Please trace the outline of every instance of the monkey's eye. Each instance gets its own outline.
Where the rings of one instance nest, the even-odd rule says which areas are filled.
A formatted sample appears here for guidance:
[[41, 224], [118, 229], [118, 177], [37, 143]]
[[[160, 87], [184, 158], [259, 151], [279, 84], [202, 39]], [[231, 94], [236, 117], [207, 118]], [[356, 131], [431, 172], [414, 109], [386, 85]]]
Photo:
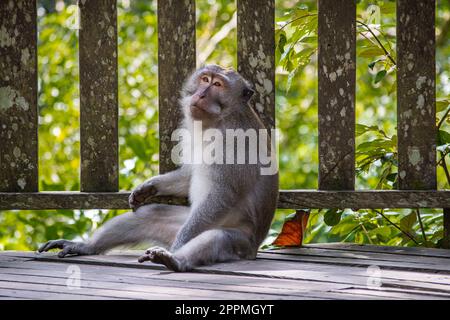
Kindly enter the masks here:
[[209, 78], [205, 76], [201, 78], [201, 80], [207, 83], [209, 83]]
[[217, 81], [212, 84], [215, 86], [220, 87], [221, 85], [221, 83]]

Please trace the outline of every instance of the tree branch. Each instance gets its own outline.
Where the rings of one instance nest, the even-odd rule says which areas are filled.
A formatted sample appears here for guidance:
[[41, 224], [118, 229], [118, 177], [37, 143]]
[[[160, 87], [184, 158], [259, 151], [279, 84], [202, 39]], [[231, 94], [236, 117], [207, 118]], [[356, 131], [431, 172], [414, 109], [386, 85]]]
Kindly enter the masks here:
[[394, 65], [398, 65], [397, 64], [396, 62], [388, 51], [384, 46], [379, 39], [368, 25], [363, 22], [359, 20], [356, 20], [356, 22], [360, 24], [366, 28], [366, 30], [370, 32], [377, 42], [380, 47], [384, 52], [385, 54], [391, 61]]
[[420, 244], [416, 241], [414, 237], [407, 232], [403, 230], [397, 225], [394, 223], [388, 218], [384, 215], [382, 211], [377, 211], [375, 208], [374, 210], [375, 212], [379, 214], [389, 223], [396, 228], [410, 239], [417, 245], [419, 245]]
[[312, 16], [316, 16], [318, 14], [307, 14], [302, 16], [301, 16], [294, 19], [290, 21], [285, 24], [279, 29], [276, 32], [276, 33], [282, 30], [288, 25], [296, 21], [306, 17]]
[[418, 208], [414, 211], [416, 211], [416, 213], [419, 223], [422, 233], [422, 235], [425, 243], [426, 241], [427, 243], [427, 240], [424, 228], [421, 217], [420, 212], [420, 211]]
[[202, 50], [198, 56], [198, 65], [202, 65], [209, 57], [213, 53], [216, 48], [217, 44], [225, 38], [226, 38], [231, 31], [236, 28], [237, 24], [237, 10], [228, 22], [222, 26], [222, 28], [208, 40], [206, 47]]

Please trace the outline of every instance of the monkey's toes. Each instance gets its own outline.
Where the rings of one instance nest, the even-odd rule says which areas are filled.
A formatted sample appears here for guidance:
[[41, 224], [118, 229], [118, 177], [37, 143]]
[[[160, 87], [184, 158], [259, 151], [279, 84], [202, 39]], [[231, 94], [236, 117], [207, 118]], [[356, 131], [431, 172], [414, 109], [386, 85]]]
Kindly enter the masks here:
[[180, 265], [178, 261], [172, 254], [172, 253], [165, 249], [160, 247], [153, 247], [145, 251], [144, 255], [138, 258], [138, 261], [141, 263], [146, 261], [150, 261], [157, 264], [161, 264], [165, 265], [169, 269], [175, 271], [180, 271]]

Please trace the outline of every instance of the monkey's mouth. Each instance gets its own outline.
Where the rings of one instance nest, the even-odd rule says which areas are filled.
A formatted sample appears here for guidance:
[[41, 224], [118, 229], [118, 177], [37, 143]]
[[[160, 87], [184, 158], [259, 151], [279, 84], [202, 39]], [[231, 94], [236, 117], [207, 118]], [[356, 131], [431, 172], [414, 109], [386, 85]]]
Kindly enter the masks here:
[[203, 117], [210, 114], [208, 111], [201, 107], [197, 105], [194, 104], [190, 106], [190, 111], [192, 116], [195, 118], [199, 117]]

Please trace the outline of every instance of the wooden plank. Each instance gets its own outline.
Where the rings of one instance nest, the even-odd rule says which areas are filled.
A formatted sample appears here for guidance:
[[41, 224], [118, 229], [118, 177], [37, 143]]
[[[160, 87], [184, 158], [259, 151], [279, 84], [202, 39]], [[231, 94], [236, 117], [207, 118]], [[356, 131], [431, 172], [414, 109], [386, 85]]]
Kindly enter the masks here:
[[444, 257], [416, 256], [401, 254], [402, 255], [395, 254], [365, 251], [359, 251], [333, 250], [322, 248], [303, 247], [301, 248], [294, 248], [274, 250], [268, 250], [260, 251], [260, 253], [266, 253], [271, 255], [274, 259], [281, 258], [285, 255], [312, 256], [325, 257], [347, 258], [358, 260], [360, 259], [377, 260], [397, 262], [407, 262], [430, 265], [430, 266], [450, 263], [450, 258]]
[[157, 15], [158, 13], [158, 67], [159, 109], [159, 134], [160, 138], [159, 155], [160, 174], [175, 169], [176, 165], [172, 162], [171, 155], [172, 149], [176, 142], [171, 140], [171, 135], [174, 129], [178, 127], [182, 118], [182, 112], [178, 102], [180, 89], [188, 75], [193, 72], [196, 66], [196, 45], [195, 0], [184, 0], [164, 1], [160, 0], [158, 3]]
[[[93, 278], [89, 280], [82, 278], [80, 283], [81, 287], [76, 292], [90, 294], [90, 293], [106, 295], [116, 298], [151, 299], [273, 299], [281, 296], [284, 299], [295, 298], [297, 295], [282, 294], [280, 291], [278, 294], [256, 293], [244, 289], [243, 291], [222, 289], [220, 287], [202, 284], [192, 287], [191, 282], [182, 281], [172, 282], [163, 280], [151, 279], [151, 281], [141, 281], [141, 283], [128, 283], [120, 281], [103, 281], [101, 276], [97, 274], [97, 279]], [[66, 286], [67, 278], [67, 273], [64, 277], [44, 276], [2, 274], [0, 277], [0, 287], [6, 288], [9, 286], [20, 288], [37, 287], [44, 286], [48, 287], [59, 292], [73, 292], [74, 289]], [[300, 297], [305, 298], [305, 291]], [[343, 286], [336, 285], [335, 288]]]
[[0, 1], [0, 142], [0, 191], [9, 192], [34, 192], [38, 190], [38, 137], [37, 133], [38, 123], [37, 92], [37, 45], [36, 0], [20, 0], [18, 1]]
[[[441, 190], [437, 191], [403, 191], [393, 190], [359, 191], [293, 190], [289, 191], [281, 191], [278, 203], [278, 209], [327, 208], [409, 208], [413, 207], [424, 208], [437, 208], [450, 206], [450, 191]], [[129, 192], [44, 192], [23, 194], [19, 193], [8, 193], [0, 192], [0, 210], [11, 210], [70, 209], [128, 209], [128, 202]], [[176, 205], [188, 205], [188, 199], [168, 197], [154, 197], [146, 200], [146, 204], [155, 203], [164, 203]]]
[[250, 100], [250, 104], [260, 117], [267, 129], [275, 128], [275, 41], [274, 37], [275, 27], [275, 0], [237, 0], [237, 30], [238, 52], [237, 58], [238, 64], [238, 72], [246, 79], [254, 85], [255, 93], [254, 97]]
[[[153, 287], [168, 286], [175, 288], [189, 288], [201, 290], [221, 290], [243, 293], [247, 292], [254, 293], [272, 294], [280, 296], [293, 296], [305, 298], [338, 299], [367, 299], [373, 295], [369, 292], [358, 295], [348, 294], [342, 291], [353, 288], [366, 289], [368, 275], [356, 276], [346, 276], [346, 273], [339, 270], [335, 273], [324, 276], [322, 271], [308, 270], [303, 274], [302, 279], [291, 280], [285, 279], [277, 279], [247, 276], [243, 274], [237, 275], [185, 273], [179, 273], [165, 272], [149, 276], [145, 273], [139, 272], [132, 272], [128, 269], [121, 268], [117, 273], [111, 273], [112, 267], [103, 268], [101, 274], [92, 266], [82, 266], [83, 281], [88, 281], [91, 285], [102, 286], [101, 282], [116, 282], [119, 275], [121, 286], [136, 285], [149, 285]], [[4, 273], [20, 275], [32, 275], [51, 279], [44, 282], [52, 282], [51, 278], [60, 278], [66, 279], [67, 276], [63, 270], [58, 271], [54, 268], [50, 269], [15, 269], [3, 271]], [[430, 291], [431, 289], [436, 291], [448, 289], [448, 286], [407, 282], [393, 281], [387, 280], [384, 285], [396, 286], [409, 285], [408, 289]], [[389, 297], [392, 293], [386, 293], [384, 297]], [[335, 292], [330, 294], [330, 289]], [[423, 297], [427, 297], [427, 291]]]
[[81, 29], [79, 31], [80, 89], [80, 145], [81, 167], [81, 191], [89, 191], [93, 192], [118, 190], [118, 89], [117, 34], [117, 15], [116, 0], [101, 0], [97, 1], [79, 1]]
[[[98, 266], [86, 265], [81, 265], [83, 277], [83, 281], [88, 281], [88, 287], [107, 289], [112, 289], [119, 275], [121, 285], [134, 290], [139, 289], [133, 285], [150, 285], [159, 291], [161, 286], [173, 288], [195, 288], [199, 290], [211, 289], [220, 291], [245, 292], [259, 292], [269, 294], [293, 296], [304, 296], [308, 298], [333, 298], [344, 299], [365, 298], [373, 296], [372, 289], [367, 290], [367, 280], [369, 276], [364, 268], [352, 268], [344, 271], [341, 267], [335, 266], [326, 270], [318, 264], [309, 269], [296, 263], [282, 262], [241, 261], [237, 263], [228, 263], [202, 268], [201, 272], [211, 272], [206, 274], [188, 273], [183, 274], [166, 272], [151, 275], [132, 269], [104, 266], [97, 270]], [[400, 281], [386, 278], [383, 269], [383, 288], [375, 288], [378, 296], [401, 298], [409, 297], [414, 298], [423, 298], [448, 297], [448, 285], [424, 283], [409, 281]], [[23, 275], [35, 275], [44, 283], [54, 283], [53, 278], [66, 279], [65, 268], [60, 264], [47, 264], [45, 268], [31, 269], [18, 268], [12, 265], [10, 269], [3, 269], [2, 272], [11, 275], [15, 275], [28, 282], [34, 282]], [[344, 291], [353, 288], [368, 291], [355, 296]], [[77, 263], [86, 257], [68, 258], [70, 264]], [[26, 262], [30, 268], [35, 268], [36, 264], [42, 265], [42, 262]], [[272, 275], [278, 275], [281, 279], [272, 279]], [[222, 274], [212, 274], [218, 270], [222, 270]], [[328, 291], [335, 291], [331, 295]], [[121, 257], [116, 257], [119, 261]], [[286, 279], [281, 278], [286, 275]]]
[[377, 265], [381, 268], [404, 270], [413, 270], [421, 272], [444, 272], [450, 275], [450, 266], [448, 263], [436, 264], [431, 264], [420, 262], [392, 261], [377, 259], [366, 259], [360, 258], [356, 259], [343, 257], [341, 258], [333, 256], [325, 257], [327, 256], [301, 255], [284, 254], [275, 256], [275, 255], [264, 253], [262, 253], [257, 256], [262, 259], [273, 259], [279, 261], [298, 261], [321, 264], [341, 265], [352, 266], [364, 266], [368, 267], [373, 265]]
[[435, 0], [414, 1], [400, 0], [397, 3], [397, 50], [398, 70], [397, 74], [398, 128], [398, 155], [399, 189], [436, 189], [436, 147], [435, 74]]
[[409, 208], [413, 207], [426, 208], [438, 208], [445, 207], [450, 200], [448, 191], [414, 191], [410, 190], [406, 191], [391, 190], [355, 191], [322, 191], [300, 190], [288, 190], [281, 191], [278, 204], [278, 208], [289, 208], [293, 209], [312, 208], [351, 208], [355, 209], [370, 208]]
[[[200, 268], [195, 273], [183, 274], [161, 272], [153, 269], [152, 264], [144, 264], [146, 271], [138, 270], [132, 265], [137, 261], [130, 262], [122, 256], [113, 256], [114, 260], [98, 260], [99, 264], [90, 264], [92, 260], [86, 265], [86, 257], [72, 257], [68, 259], [58, 259], [53, 255], [51, 262], [35, 261], [4, 263], [0, 265], [2, 273], [23, 274], [39, 274], [43, 273], [57, 275], [57, 271], [64, 273], [67, 265], [75, 263], [79, 264], [84, 275], [91, 274], [95, 277], [100, 273], [107, 278], [103, 279], [114, 281], [119, 275], [124, 282], [128, 276], [144, 282], [149, 279], [161, 279], [177, 281], [184, 281], [188, 278], [190, 282], [200, 281], [218, 284], [243, 284], [248, 283], [252, 277], [258, 277], [251, 284], [259, 287], [269, 286], [275, 288], [282, 287], [288, 289], [298, 288], [298, 284], [293, 283], [289, 280], [301, 280], [338, 283], [338, 284], [365, 285], [369, 276], [366, 268], [335, 265], [270, 260], [270, 262], [258, 260], [254, 261], [242, 261], [230, 263], [226, 263], [227, 270], [219, 269], [225, 266], [221, 264]], [[441, 274], [382, 269], [382, 278], [386, 285], [394, 286], [400, 284], [413, 288], [435, 289], [441, 291], [449, 291], [450, 276]], [[262, 277], [267, 277], [261, 281], [257, 281]], [[137, 259], [138, 253], [133, 258]], [[83, 278], [88, 279], [89, 275]], [[253, 272], [249, 272], [252, 267]], [[269, 272], [274, 269], [274, 273]]]
[[400, 259], [405, 255], [416, 257], [416, 256], [423, 257], [435, 257], [450, 258], [450, 252], [446, 250], [434, 248], [416, 247], [404, 247], [386, 246], [365, 244], [349, 243], [316, 243], [312, 244], [307, 244], [303, 245], [303, 249], [315, 249], [317, 248], [322, 249], [342, 251], [369, 252], [391, 254], [396, 256]]
[[110, 300], [112, 297], [96, 296], [91, 296], [73, 293], [65, 293], [44, 291], [34, 290], [26, 290], [15, 288], [14, 289], [8, 288], [6, 289], [0, 288], [0, 300], [6, 300], [4, 299], [13, 300], [19, 299], [22, 300], [30, 300], [28, 299], [37, 300], [86, 300], [90, 299], [101, 300]]
[[318, 0], [318, 103], [319, 121], [318, 125], [319, 133], [319, 189], [326, 190], [354, 190], [355, 174], [355, 121], [356, 33], [356, 0]]

